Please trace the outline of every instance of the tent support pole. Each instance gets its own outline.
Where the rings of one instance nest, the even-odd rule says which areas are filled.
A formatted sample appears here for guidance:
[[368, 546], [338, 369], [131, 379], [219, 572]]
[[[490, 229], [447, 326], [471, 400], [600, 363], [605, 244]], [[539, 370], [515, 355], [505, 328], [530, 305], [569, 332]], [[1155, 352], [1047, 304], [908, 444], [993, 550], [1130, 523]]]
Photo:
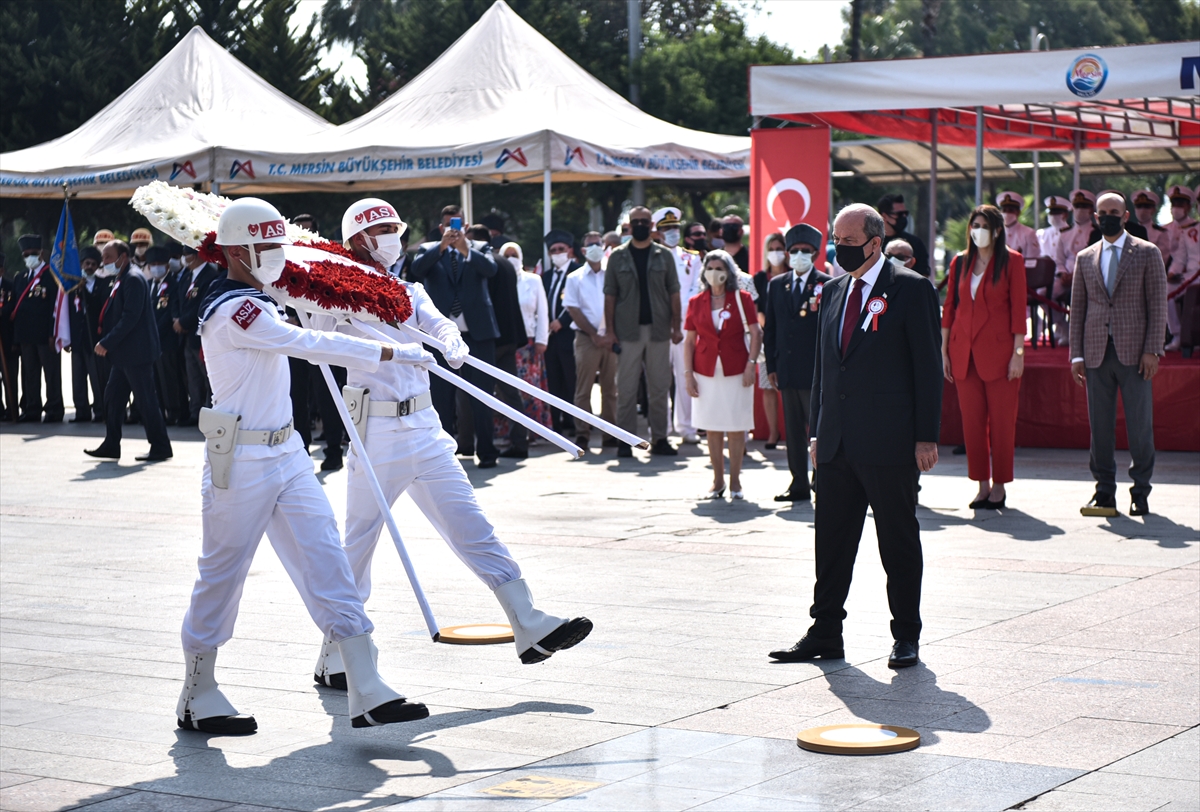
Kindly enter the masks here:
[[1041, 227], [1040, 218], [1040, 180], [1039, 151], [1035, 150], [1032, 152], [1033, 192], [1033, 213], [1034, 227], [1035, 231]]
[[[935, 108], [930, 110], [931, 123], [930, 164], [928, 216], [928, 239], [927, 246], [931, 262], [933, 261], [936, 238], [937, 214], [937, 182], [938, 160], [938, 118], [939, 110]], [[931, 265], [930, 270], [931, 278], [936, 278], [936, 269]]]
[[983, 107], [979, 105], [976, 109], [976, 137], [975, 174], [975, 207], [983, 204], [983, 159], [984, 137], [984, 122]]
[[460, 187], [460, 202], [464, 224], [471, 224], [475, 222], [473, 215], [473, 189], [471, 180], [464, 180]]
[[214, 179], [211, 184], [211, 193], [215, 196], [220, 196], [220, 183]]
[[1074, 134], [1073, 159], [1073, 189], [1077, 189], [1081, 188], [1080, 158], [1082, 134], [1078, 129]]
[[[551, 205], [552, 183], [552, 171], [548, 168], [543, 171], [543, 235], [547, 235], [551, 231], [552, 225], [552, 209]], [[548, 247], [543, 244], [543, 272], [549, 269]]]

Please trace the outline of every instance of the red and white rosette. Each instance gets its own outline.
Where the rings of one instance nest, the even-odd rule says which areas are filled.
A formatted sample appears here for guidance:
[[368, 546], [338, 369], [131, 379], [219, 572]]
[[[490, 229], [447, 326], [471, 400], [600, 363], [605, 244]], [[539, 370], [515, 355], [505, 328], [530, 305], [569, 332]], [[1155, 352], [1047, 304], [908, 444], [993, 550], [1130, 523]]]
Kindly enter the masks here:
[[862, 329], [865, 332], [869, 323], [872, 331], [878, 331], [878, 318], [887, 311], [887, 301], [882, 297], [874, 297], [867, 301], [866, 309], [869, 316], [869, 321], [864, 321]]

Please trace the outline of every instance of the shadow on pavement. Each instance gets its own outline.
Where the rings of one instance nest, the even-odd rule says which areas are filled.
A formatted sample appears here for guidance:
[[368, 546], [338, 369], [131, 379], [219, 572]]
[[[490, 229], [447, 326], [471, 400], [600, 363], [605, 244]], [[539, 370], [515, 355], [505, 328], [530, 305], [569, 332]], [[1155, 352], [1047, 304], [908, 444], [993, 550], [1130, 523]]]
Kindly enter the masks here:
[[973, 526], [988, 532], [1002, 533], [1016, 540], [1025, 541], [1044, 541], [1056, 536], [1065, 535], [1065, 530], [1016, 509], [1007, 508], [998, 511], [976, 510], [973, 518], [968, 518], [925, 507], [919, 505], [917, 511], [922, 531], [934, 531], [949, 527]]
[[92, 467], [71, 480], [72, 482], [117, 479], [135, 474], [147, 468], [148, 463], [138, 463], [131, 465], [121, 465], [113, 461], [98, 462]]
[[1164, 516], [1151, 514], [1140, 520], [1122, 514], [1107, 519], [1099, 528], [1128, 539], [1142, 539], [1154, 541], [1162, 548], [1175, 549], [1185, 548], [1190, 544], [1200, 543], [1200, 531], [1193, 527], [1179, 524]]

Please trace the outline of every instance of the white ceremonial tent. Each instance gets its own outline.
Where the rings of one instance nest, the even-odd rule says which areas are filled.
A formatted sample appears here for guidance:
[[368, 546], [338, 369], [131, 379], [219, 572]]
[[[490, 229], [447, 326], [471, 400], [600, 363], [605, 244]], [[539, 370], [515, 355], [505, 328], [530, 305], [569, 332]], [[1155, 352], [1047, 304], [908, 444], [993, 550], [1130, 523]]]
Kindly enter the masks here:
[[65, 182], [73, 196], [127, 198], [136, 187], [155, 179], [179, 184], [218, 183], [228, 180], [255, 182], [256, 165], [239, 160], [242, 155], [267, 148], [282, 130], [294, 137], [309, 138], [333, 128], [330, 124], [264, 81], [195, 26], [171, 51], [130, 88], [75, 131], [47, 143], [0, 155], [0, 197], [61, 197]]

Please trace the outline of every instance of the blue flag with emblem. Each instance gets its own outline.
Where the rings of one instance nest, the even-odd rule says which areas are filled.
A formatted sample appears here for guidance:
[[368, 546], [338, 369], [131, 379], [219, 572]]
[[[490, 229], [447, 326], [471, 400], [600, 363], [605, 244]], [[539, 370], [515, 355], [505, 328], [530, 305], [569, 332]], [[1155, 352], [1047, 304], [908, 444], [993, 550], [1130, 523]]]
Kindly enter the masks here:
[[61, 290], [68, 290], [82, 279], [81, 265], [72, 221], [70, 216], [68, 203], [64, 199], [64, 205], [54, 242], [49, 262], [50, 269]]

